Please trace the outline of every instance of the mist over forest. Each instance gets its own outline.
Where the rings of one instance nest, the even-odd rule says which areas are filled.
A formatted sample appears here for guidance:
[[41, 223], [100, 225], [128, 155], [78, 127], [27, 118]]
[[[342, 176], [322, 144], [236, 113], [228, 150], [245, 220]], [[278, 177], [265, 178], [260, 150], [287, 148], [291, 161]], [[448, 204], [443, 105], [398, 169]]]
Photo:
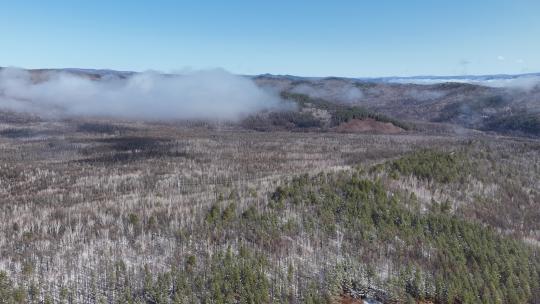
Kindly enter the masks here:
[[519, 304], [540, 304], [540, 38], [540, 0], [448, 1], [282, 1], [108, 1], [0, 1], [0, 304]]

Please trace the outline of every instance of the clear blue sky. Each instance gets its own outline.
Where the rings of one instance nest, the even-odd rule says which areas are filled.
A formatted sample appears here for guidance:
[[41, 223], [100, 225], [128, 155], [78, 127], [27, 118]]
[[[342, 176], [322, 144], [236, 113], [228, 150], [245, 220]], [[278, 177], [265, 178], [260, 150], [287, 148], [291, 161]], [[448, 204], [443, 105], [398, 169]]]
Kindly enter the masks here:
[[150, 69], [168, 71], [190, 67], [195, 69], [221, 67], [236, 73], [249, 74], [266, 73], [314, 76], [338, 76], [447, 75], [540, 72], [540, 0], [419, 0], [283, 1], [279, 0], [267, 1], [152, 1], [92, 0], [48, 1], [0, 0], [0, 66], [16, 66], [29, 68], [60, 67], [106, 68], [138, 71]]

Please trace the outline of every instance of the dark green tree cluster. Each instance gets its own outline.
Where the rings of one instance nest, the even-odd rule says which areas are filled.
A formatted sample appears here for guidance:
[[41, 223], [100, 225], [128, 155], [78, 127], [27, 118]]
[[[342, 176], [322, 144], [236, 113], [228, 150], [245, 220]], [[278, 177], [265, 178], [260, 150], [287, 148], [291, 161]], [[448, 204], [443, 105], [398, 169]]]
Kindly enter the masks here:
[[503, 117], [489, 118], [483, 128], [484, 130], [488, 130], [495, 131], [503, 133], [520, 133], [533, 136], [540, 136], [540, 114], [536, 113], [519, 113]]
[[337, 229], [345, 234], [344, 250], [348, 251], [349, 257], [370, 263], [373, 256], [392, 248], [393, 252], [384, 256], [398, 266], [394, 271], [394, 280], [389, 280], [387, 290], [393, 290], [395, 296], [402, 299], [409, 297], [431, 300], [440, 303], [533, 303], [540, 300], [540, 256], [538, 250], [529, 246], [518, 240], [503, 236], [488, 228], [441, 212], [435, 212], [422, 215], [406, 209], [407, 199], [389, 194], [379, 182], [362, 179], [358, 176], [322, 175], [314, 178], [302, 177], [294, 181], [287, 187], [280, 188], [272, 195], [278, 210], [289, 205], [302, 214], [302, 226], [313, 231], [324, 231], [328, 238], [332, 238]]
[[242, 121], [242, 126], [249, 129], [253, 129], [258, 131], [287, 130], [292, 130], [317, 129], [322, 127], [323, 125], [322, 121], [309, 113], [304, 113], [297, 111], [283, 111], [281, 112], [273, 112], [249, 116]]
[[461, 179], [462, 181], [469, 174], [474, 166], [463, 152], [441, 152], [433, 150], [420, 150], [412, 153], [387, 164], [387, 168], [390, 170], [391, 174], [396, 173], [404, 175], [413, 175], [420, 179], [445, 183], [455, 182]]
[[238, 253], [234, 253], [231, 249], [215, 252], [213, 256], [204, 260], [204, 263], [198, 262], [196, 256], [189, 256], [185, 261], [184, 267], [177, 267], [168, 272], [156, 275], [145, 269], [144, 285], [142, 292], [133, 292], [130, 288], [124, 290], [122, 297], [117, 300], [118, 303], [153, 303], [157, 304], [174, 303], [212, 303], [216, 304], [225, 303], [270, 303], [269, 281], [265, 273], [268, 263], [264, 256], [256, 254], [251, 250], [241, 246]]
[[389, 122], [403, 129], [408, 130], [412, 128], [410, 124], [401, 121], [382, 114], [373, 112], [361, 107], [342, 104], [336, 102], [332, 102], [322, 99], [309, 97], [308, 95], [288, 92], [283, 92], [281, 95], [284, 99], [293, 100], [302, 108], [308, 106], [326, 110], [330, 113], [331, 117], [332, 126], [336, 126], [354, 119], [358, 119], [360, 120], [370, 118], [382, 122]]
[[400, 121], [379, 113], [372, 112], [360, 107], [356, 106], [342, 106], [336, 108], [332, 113], [332, 120], [334, 125], [338, 125], [349, 121], [353, 119], [357, 119], [361, 120], [370, 118], [381, 122], [390, 123], [405, 130], [410, 130], [411, 128], [410, 124]]
[[5, 304], [20, 304], [27, 303], [28, 297], [28, 292], [23, 288], [19, 287], [15, 287], [5, 272], [0, 272], [0, 303]]

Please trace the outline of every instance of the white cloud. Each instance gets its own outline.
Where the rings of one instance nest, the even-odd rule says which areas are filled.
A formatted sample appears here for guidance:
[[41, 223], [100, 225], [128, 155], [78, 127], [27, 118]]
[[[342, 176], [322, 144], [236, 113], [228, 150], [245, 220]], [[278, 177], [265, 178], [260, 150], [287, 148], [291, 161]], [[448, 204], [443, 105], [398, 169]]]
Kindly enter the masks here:
[[505, 57], [500, 55], [498, 57], [497, 55], [497, 60], [502, 61], [506, 60], [505, 59]]
[[540, 85], [540, 76], [524, 76], [510, 79], [499, 79], [487, 81], [479, 82], [478, 84], [494, 87], [501, 87], [514, 88], [528, 91]]
[[540, 85], [540, 76], [536, 76], [523, 76], [511, 78], [490, 79], [460, 78], [425, 78], [403, 79], [398, 79], [392, 80], [392, 82], [399, 83], [410, 83], [426, 85], [432, 84], [452, 82], [455, 83], [467, 83], [491, 87], [507, 88], [511, 88], [524, 90], [528, 91]]
[[22, 69], [7, 68], [0, 71], [0, 108], [34, 113], [44, 116], [99, 116], [144, 119], [223, 119], [234, 120], [258, 111], [286, 107], [285, 103], [277, 96], [263, 90], [248, 78], [234, 75], [220, 69], [197, 71], [192, 71], [182, 75], [173, 76], [150, 72], [135, 74], [125, 79], [110, 77], [100, 80], [95, 80], [65, 72], [43, 72], [36, 80], [36, 75]]

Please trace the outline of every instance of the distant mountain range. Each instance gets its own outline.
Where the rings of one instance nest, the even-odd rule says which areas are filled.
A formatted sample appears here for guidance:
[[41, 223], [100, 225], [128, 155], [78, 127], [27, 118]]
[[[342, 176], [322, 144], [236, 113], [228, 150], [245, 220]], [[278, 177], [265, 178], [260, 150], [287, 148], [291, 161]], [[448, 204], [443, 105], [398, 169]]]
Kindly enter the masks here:
[[310, 80], [333, 79], [344, 79], [367, 82], [386, 83], [415, 83], [420, 84], [424, 83], [429, 84], [434, 83], [451, 82], [466, 83], [471, 82], [475, 83], [482, 82], [486, 82], [504, 80], [511, 80], [527, 78], [533, 78], [540, 77], [540, 73], [525, 73], [523, 74], [505, 74], [483, 75], [471, 75], [449, 76], [423, 75], [425, 76], [399, 76], [377, 77], [341, 77], [337, 76], [317, 77], [286, 75], [263, 74], [252, 76], [249, 77], [261, 77], [294, 80]]
[[[351, 77], [329, 76], [320, 77], [314, 76], [298, 76], [286, 74], [274, 74], [244, 75], [244, 76], [257, 78], [259, 77], [294, 80], [310, 80], [333, 79], [344, 79], [371, 82], [394, 83], [404, 83], [411, 82], [415, 83], [422, 82], [466, 82], [470, 81], [474, 82], [500, 80], [510, 80], [522, 78], [540, 77], [540, 72], [536, 73], [508, 74], [474, 75], [464, 75], [444, 76], [430, 75], [408, 76], [365, 77]], [[110, 75], [121, 75], [126, 76], [138, 73], [137, 72], [131, 71], [121, 71], [109, 69], [96, 69], [74, 68], [53, 69], [34, 69], [37, 71], [63, 71], [78, 74], [90, 74], [103, 76]]]
[[[531, 136], [540, 136], [540, 73], [529, 73], [527, 74], [509, 75], [505, 74], [472, 76], [429, 76], [362, 78], [330, 77], [304, 77], [289, 75], [276, 75], [268, 74], [243, 76], [252, 78], [257, 85], [292, 99], [311, 100], [315, 106], [330, 103], [348, 107], [357, 107], [395, 119], [407, 122], [439, 123], [448, 124], [470, 129]], [[57, 70], [31, 70], [35, 73], [46, 71], [62, 71], [79, 75], [93, 79], [102, 79], [110, 77], [127, 78], [137, 72], [103, 69], [89, 69], [69, 68]]]
[[[303, 78], [305, 77], [270, 75], [266, 74], [254, 77], [255, 82], [265, 88], [304, 99], [321, 100], [353, 107], [359, 107], [400, 120], [455, 125], [463, 128], [502, 133], [535, 136], [540, 136], [540, 74], [440, 77], [435, 76], [374, 78], [340, 78], [336, 77], [318, 78]], [[311, 102], [316, 105], [321, 102]]]
[[389, 77], [367, 78], [355, 78], [361, 80], [372, 80], [384, 82], [392, 82], [406, 80], [421, 80], [425, 79], [434, 80], [468, 80], [483, 81], [492, 80], [513, 79], [525, 77], [539, 77], [540, 73], [527, 73], [523, 74], [506, 74], [484, 75], [472, 75], [450, 76], [439, 76], [433, 75], [417, 76], [397, 77], [399, 76]]

